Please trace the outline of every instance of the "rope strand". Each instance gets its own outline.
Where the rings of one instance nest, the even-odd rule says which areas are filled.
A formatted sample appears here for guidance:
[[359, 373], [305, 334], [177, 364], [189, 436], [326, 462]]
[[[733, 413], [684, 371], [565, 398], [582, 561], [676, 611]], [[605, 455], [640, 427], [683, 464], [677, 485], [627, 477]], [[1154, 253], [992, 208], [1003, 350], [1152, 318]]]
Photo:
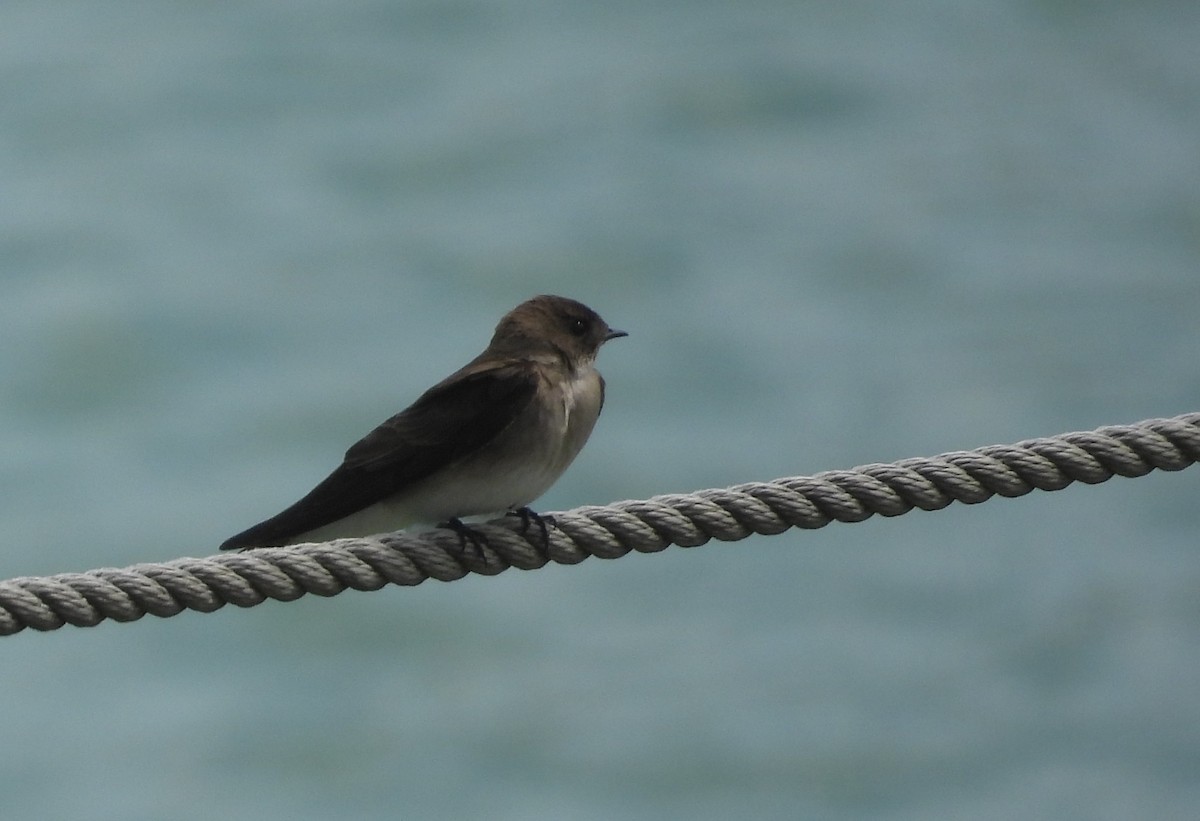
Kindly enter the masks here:
[[1017, 497], [1035, 490], [1059, 490], [1077, 481], [1093, 485], [1117, 476], [1138, 477], [1155, 470], [1178, 471], [1200, 460], [1200, 412], [1179, 416], [945, 454], [821, 473], [575, 509], [550, 515], [549, 542], [543, 545], [541, 531], [506, 517], [477, 526], [489, 542], [478, 550], [463, 550], [455, 533], [436, 530], [242, 552], [40, 577], [18, 577], [0, 583], [0, 635], [11, 635], [28, 628], [46, 632], [66, 625], [93, 626], [107, 620], [131, 622], [147, 614], [165, 618], [189, 610], [212, 612], [228, 604], [249, 608], [270, 599], [289, 602], [307, 594], [331, 597], [347, 589], [376, 590], [388, 584], [416, 585], [430, 578], [450, 582], [471, 572], [493, 576], [508, 568], [535, 569], [548, 563], [575, 564], [591, 556], [614, 559], [632, 551], [657, 552], [672, 544], [687, 547], [783, 532], [791, 528], [816, 529], [835, 521], [858, 523], [874, 515], [897, 516], [916, 508], [938, 510], [955, 501], [974, 505], [996, 496]]

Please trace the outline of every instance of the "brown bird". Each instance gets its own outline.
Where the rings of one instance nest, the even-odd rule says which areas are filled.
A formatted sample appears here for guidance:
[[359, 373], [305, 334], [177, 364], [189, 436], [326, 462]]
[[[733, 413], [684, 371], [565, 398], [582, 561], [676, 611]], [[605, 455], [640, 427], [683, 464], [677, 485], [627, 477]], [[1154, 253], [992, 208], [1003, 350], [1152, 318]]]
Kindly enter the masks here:
[[452, 528], [471, 542], [479, 538], [461, 523], [461, 517], [509, 510], [546, 527], [527, 507], [553, 484], [576, 457], [590, 435], [604, 402], [605, 382], [593, 365], [598, 351], [605, 342], [628, 334], [609, 327], [592, 309], [565, 297], [542, 295], [520, 304], [501, 319], [487, 348], [471, 362], [424, 393], [411, 406], [379, 425], [348, 450], [341, 465], [304, 497], [280, 513], [226, 540], [221, 549], [279, 546], [388, 532], [422, 522]]

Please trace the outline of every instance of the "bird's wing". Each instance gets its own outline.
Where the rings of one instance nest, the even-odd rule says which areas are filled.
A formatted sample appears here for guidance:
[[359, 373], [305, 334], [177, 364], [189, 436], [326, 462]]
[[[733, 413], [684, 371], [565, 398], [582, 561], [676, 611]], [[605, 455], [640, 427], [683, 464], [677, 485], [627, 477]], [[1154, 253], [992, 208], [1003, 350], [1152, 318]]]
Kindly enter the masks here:
[[280, 513], [226, 540], [221, 549], [287, 544], [294, 537], [343, 518], [391, 496], [445, 466], [485, 445], [510, 424], [535, 397], [539, 377], [531, 363], [511, 360], [497, 363], [472, 363], [424, 393], [413, 405], [378, 426], [348, 450], [342, 464], [303, 498]]

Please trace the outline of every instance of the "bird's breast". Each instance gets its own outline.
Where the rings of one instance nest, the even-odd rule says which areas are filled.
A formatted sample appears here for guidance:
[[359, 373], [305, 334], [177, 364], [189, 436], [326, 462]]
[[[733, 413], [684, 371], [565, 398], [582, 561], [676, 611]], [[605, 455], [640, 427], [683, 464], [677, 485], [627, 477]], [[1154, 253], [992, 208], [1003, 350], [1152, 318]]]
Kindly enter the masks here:
[[544, 379], [533, 401], [488, 444], [404, 491], [391, 502], [412, 511], [418, 521], [439, 521], [454, 517], [493, 512], [528, 505], [543, 494], [562, 474], [578, 454], [589, 437], [600, 411], [602, 396], [600, 377], [593, 369], [582, 369], [568, 378]]
[[570, 379], [566, 380], [560, 392], [561, 414], [559, 429], [561, 433], [559, 448], [563, 451], [568, 464], [577, 455], [589, 436], [599, 415], [602, 398], [602, 389], [599, 375], [593, 368], [584, 368], [575, 372]]

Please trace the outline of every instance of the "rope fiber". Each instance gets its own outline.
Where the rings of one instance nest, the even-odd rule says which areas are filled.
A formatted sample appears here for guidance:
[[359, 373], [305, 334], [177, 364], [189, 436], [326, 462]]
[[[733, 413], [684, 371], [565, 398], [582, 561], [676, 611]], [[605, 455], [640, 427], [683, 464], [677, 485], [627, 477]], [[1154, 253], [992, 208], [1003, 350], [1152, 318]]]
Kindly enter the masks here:
[[817, 529], [833, 521], [858, 522], [876, 515], [897, 516], [916, 508], [936, 511], [955, 501], [974, 505], [996, 496], [1017, 497], [1035, 490], [1059, 490], [1077, 481], [1093, 485], [1117, 476], [1138, 477], [1156, 470], [1178, 471], [1200, 460], [1200, 412], [1184, 415], [938, 455], [682, 494], [672, 494], [548, 514], [548, 541], [540, 529], [506, 516], [474, 527], [486, 538], [486, 544], [464, 547], [455, 533], [442, 529], [225, 554], [38, 577], [19, 577], [0, 582], [0, 635], [11, 635], [28, 628], [47, 632], [67, 625], [94, 626], [106, 620], [130, 622], [149, 614], [165, 618], [189, 610], [212, 612], [228, 604], [249, 608], [270, 599], [289, 602], [304, 595], [333, 596], [347, 589], [376, 590], [388, 584], [415, 585], [431, 578], [451, 582], [471, 572], [493, 576], [510, 567], [533, 570], [550, 562], [575, 565], [590, 556], [615, 559], [632, 551], [658, 552], [672, 544], [687, 547], [783, 532], [791, 528]]

